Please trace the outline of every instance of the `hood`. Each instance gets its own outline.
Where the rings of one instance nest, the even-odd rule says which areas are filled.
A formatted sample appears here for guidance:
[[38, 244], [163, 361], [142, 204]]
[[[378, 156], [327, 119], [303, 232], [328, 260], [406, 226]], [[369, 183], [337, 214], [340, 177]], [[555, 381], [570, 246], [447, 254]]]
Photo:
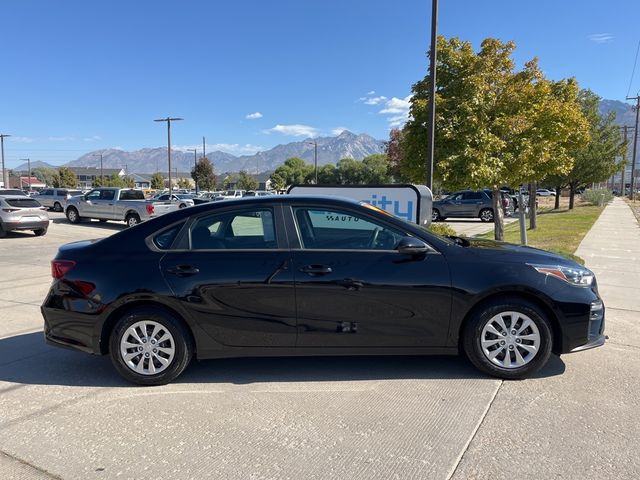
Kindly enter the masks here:
[[547, 263], [567, 266], [572, 267], [581, 266], [572, 260], [555, 253], [532, 247], [513, 244], [491, 240], [471, 238], [464, 238], [468, 242], [468, 246], [464, 247], [471, 254], [491, 257], [495, 260], [499, 260], [505, 262], [541, 263], [542, 264]]

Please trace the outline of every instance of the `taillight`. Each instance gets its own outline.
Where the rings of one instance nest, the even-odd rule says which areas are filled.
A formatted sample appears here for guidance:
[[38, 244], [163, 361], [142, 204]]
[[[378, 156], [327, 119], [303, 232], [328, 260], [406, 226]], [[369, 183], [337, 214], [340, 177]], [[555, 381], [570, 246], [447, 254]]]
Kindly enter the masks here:
[[146, 210], [149, 215], [153, 215], [155, 210], [154, 205], [152, 204], [146, 204]]
[[67, 260], [51, 260], [51, 273], [53, 278], [58, 279], [63, 278], [65, 274], [69, 272], [76, 264], [76, 262]]

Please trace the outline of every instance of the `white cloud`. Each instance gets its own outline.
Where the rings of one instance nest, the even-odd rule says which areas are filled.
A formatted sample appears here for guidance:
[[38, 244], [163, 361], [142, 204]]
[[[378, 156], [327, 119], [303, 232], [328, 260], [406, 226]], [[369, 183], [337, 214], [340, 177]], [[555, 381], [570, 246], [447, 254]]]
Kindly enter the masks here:
[[596, 43], [605, 43], [609, 42], [615, 38], [613, 34], [609, 33], [600, 33], [596, 34], [592, 34], [588, 36], [588, 39]]
[[402, 99], [395, 97], [392, 98], [385, 103], [385, 108], [378, 113], [385, 114], [402, 114], [400, 113], [408, 114], [410, 106], [409, 100], [412, 97], [408, 96]]
[[368, 105], [375, 105], [380, 104], [386, 101], [388, 97], [382, 96], [379, 96], [375, 97], [371, 97], [364, 99], [364, 103]]
[[253, 112], [255, 113], [248, 114], [244, 117], [247, 119], [253, 120], [254, 119], [258, 119], [263, 117], [263, 114], [260, 112]]
[[10, 141], [18, 143], [32, 143], [36, 140], [34, 138], [21, 136], [13, 136], [9, 137]]
[[93, 135], [93, 136], [83, 138], [84, 141], [87, 142], [97, 141], [102, 140], [102, 137], [97, 135]]
[[349, 131], [349, 129], [345, 127], [337, 127], [333, 129], [332, 128], [331, 133], [336, 136], [341, 134], [344, 130]]
[[375, 95], [376, 91], [374, 90], [372, 90], [367, 93], [368, 96]]
[[316, 128], [310, 126], [298, 124], [284, 125], [278, 124], [272, 128], [264, 131], [266, 133], [280, 133], [284, 135], [295, 136], [301, 136], [312, 137], [316, 136], [318, 132]]
[[68, 136], [52, 136], [48, 137], [48, 140], [52, 142], [65, 142], [74, 141], [76, 137]]

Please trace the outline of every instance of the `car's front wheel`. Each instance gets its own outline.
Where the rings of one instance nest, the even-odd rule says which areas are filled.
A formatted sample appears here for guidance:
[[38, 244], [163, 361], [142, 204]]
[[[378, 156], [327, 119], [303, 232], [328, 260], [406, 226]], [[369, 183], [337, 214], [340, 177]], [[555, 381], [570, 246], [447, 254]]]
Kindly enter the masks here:
[[47, 228], [40, 228], [42, 229], [38, 229], [34, 230], [35, 237], [36, 236], [44, 236], [47, 232]]
[[484, 209], [479, 212], [479, 218], [484, 222], [492, 222], [494, 219], [494, 214], [492, 209], [488, 208]]
[[181, 321], [163, 309], [146, 307], [127, 312], [117, 323], [111, 334], [109, 346], [112, 363], [120, 374], [128, 381], [142, 385], [161, 385], [169, 383], [181, 374], [188, 365], [193, 355], [193, 344], [189, 333]]
[[440, 213], [439, 210], [434, 208], [433, 210], [432, 208], [432, 222], [435, 222], [441, 219]]
[[525, 377], [533, 373], [546, 364], [552, 350], [552, 332], [550, 324], [544, 312], [535, 305], [523, 299], [515, 298], [506, 298], [502, 300], [497, 300], [476, 311], [464, 328], [462, 339], [462, 344], [465, 354], [476, 367], [487, 374], [504, 379], [516, 379]]
[[76, 224], [81, 222], [81, 218], [79, 214], [77, 209], [74, 207], [68, 207], [67, 210], [66, 214], [67, 218], [71, 223]]

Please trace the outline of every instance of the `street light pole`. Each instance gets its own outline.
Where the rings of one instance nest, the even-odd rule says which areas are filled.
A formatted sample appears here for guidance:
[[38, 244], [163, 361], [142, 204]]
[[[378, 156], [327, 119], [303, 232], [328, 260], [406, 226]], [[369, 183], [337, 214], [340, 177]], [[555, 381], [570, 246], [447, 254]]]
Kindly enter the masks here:
[[435, 130], [435, 105], [436, 83], [436, 66], [437, 44], [437, 27], [438, 5], [438, 0], [432, 0], [431, 36], [430, 57], [430, 88], [428, 108], [428, 139], [427, 162], [426, 182], [429, 189], [432, 189], [433, 176], [434, 154]]
[[308, 141], [307, 144], [313, 144], [314, 146], [314, 169], [315, 183], [317, 186], [318, 182], [318, 175], [317, 154], [317, 140], [313, 139], [315, 140]]
[[156, 122], [167, 122], [168, 156], [168, 174], [169, 192], [172, 193], [171, 176], [171, 136], [170, 129], [172, 121], [180, 121], [184, 119], [178, 118], [167, 117], [165, 118], [153, 120]]
[[7, 184], [8, 184], [5, 166], [4, 151], [4, 139], [5, 137], [9, 137], [12, 135], [6, 134], [0, 134], [0, 147], [1, 151], [2, 167], [2, 174], [3, 188], [8, 188]]
[[635, 97], [627, 97], [627, 100], [636, 100], [636, 104], [635, 109], [636, 114], [633, 144], [632, 162], [632, 166], [630, 174], [630, 192], [629, 197], [632, 201], [634, 199], [635, 181], [635, 172], [636, 160], [637, 144], [639, 123], [640, 105], [640, 94]]
[[101, 185], [103, 187], [104, 187], [104, 183], [103, 164], [103, 154], [101, 153], [99, 154], [93, 154], [92, 156], [96, 157], [99, 156], [100, 158]]
[[188, 149], [188, 151], [192, 151], [194, 154], [194, 174], [193, 174], [195, 186], [195, 190], [196, 194], [198, 193], [197, 170], [197, 149]]

